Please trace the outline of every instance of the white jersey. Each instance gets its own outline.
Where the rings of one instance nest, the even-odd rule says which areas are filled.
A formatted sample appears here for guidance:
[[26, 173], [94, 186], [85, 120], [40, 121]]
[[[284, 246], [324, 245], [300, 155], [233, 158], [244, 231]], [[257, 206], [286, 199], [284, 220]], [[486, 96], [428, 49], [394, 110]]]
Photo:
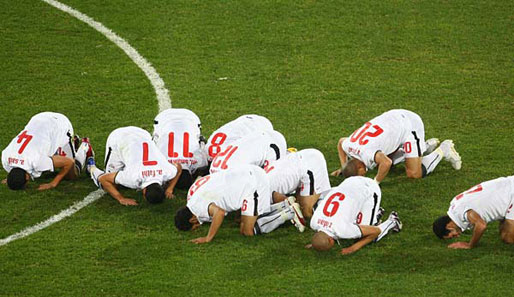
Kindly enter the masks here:
[[514, 211], [513, 207], [514, 201], [514, 175], [507, 177], [503, 177], [484, 182], [454, 197], [450, 204], [447, 214], [463, 231], [471, 228], [466, 214], [468, 210], [472, 210], [479, 214], [482, 219], [487, 223], [497, 220], [509, 219], [514, 220]]
[[260, 131], [273, 131], [273, 125], [267, 118], [257, 115], [250, 114], [248, 115], [243, 115], [219, 128], [212, 133], [207, 142], [206, 149], [209, 156], [209, 160], [211, 160], [220, 152], [225, 151], [226, 147], [230, 145], [237, 140], [253, 132]]
[[243, 165], [250, 164], [262, 167], [266, 166], [270, 162], [275, 161], [285, 154], [286, 148], [285, 143], [279, 144], [273, 143], [273, 139], [270, 135], [271, 132], [261, 131], [256, 131], [234, 142], [223, 151], [216, 155], [211, 164], [210, 171], [211, 174], [220, 171]]
[[168, 121], [181, 120], [187, 119], [192, 121], [196, 124], [199, 129], [201, 129], [201, 122], [199, 117], [192, 111], [187, 109], [177, 108], [171, 108], [163, 111], [158, 114], [154, 119], [154, 132], [157, 125], [164, 123]]
[[309, 196], [315, 194], [319, 194], [330, 189], [330, 185], [326, 161], [322, 153], [316, 149], [305, 149], [295, 153], [291, 153], [267, 166], [265, 170], [268, 174], [272, 191], [286, 195], [296, 191], [302, 196]]
[[388, 155], [403, 147], [406, 158], [421, 157], [426, 150], [424, 127], [422, 120], [417, 114], [407, 110], [398, 109], [388, 111], [374, 118], [352, 133], [352, 135], [344, 140], [342, 144], [342, 148], [347, 155], [363, 162], [368, 169], [373, 169], [376, 165], [374, 158], [376, 153], [380, 151]]
[[186, 109], [168, 109], [158, 114], [154, 121], [154, 130], [152, 138], [163, 155], [167, 158], [168, 162], [181, 164], [182, 168], [189, 171], [192, 175], [199, 168], [204, 167], [208, 165], [206, 151], [203, 143], [200, 142], [201, 135], [199, 118], [193, 112]]
[[150, 134], [141, 128], [129, 126], [116, 129], [109, 135], [106, 145], [106, 161], [105, 159], [106, 172], [118, 172], [115, 178], [115, 183], [130, 188], [140, 190], [153, 183], [157, 183], [161, 185], [175, 177], [178, 171], [176, 166], [169, 163], [159, 150], [152, 140]]
[[[51, 157], [57, 153], [64, 155], [64, 147], [68, 146], [72, 147], [72, 139], [74, 132], [71, 124], [68, 118], [62, 114], [50, 112], [43, 112], [33, 116], [23, 130], [10, 143], [2, 152], [2, 165], [7, 172], [10, 172], [12, 168], [20, 168], [24, 170], [33, 178], [39, 178], [44, 171], [54, 171], [53, 162]], [[65, 150], [74, 154], [74, 150]], [[74, 155], [68, 157], [74, 158]]]
[[226, 213], [241, 209], [241, 215], [248, 216], [258, 216], [270, 211], [270, 199], [271, 193], [269, 187], [269, 181], [263, 169], [253, 165], [247, 165], [200, 178], [192, 185], [188, 191], [187, 200], [187, 206], [198, 219], [200, 223], [209, 222], [212, 220], [208, 212], [208, 207], [212, 203], [228, 212]]
[[355, 176], [346, 179], [338, 186], [330, 190], [326, 195], [327, 199], [321, 200], [316, 209], [310, 222], [311, 228], [316, 231], [321, 231], [335, 239], [353, 239], [362, 237], [362, 233], [358, 225], [374, 225], [376, 222], [376, 212], [379, 209], [381, 200], [381, 192], [377, 183], [369, 178], [359, 176]]

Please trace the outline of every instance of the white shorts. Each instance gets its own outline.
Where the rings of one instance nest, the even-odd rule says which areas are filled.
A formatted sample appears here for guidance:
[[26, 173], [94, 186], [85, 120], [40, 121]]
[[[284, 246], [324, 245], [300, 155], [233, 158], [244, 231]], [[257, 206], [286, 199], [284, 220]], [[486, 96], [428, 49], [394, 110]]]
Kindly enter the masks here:
[[514, 194], [510, 195], [512, 196], [511, 203], [510, 203], [505, 215], [505, 219], [512, 220], [514, 220]]
[[331, 188], [329, 180], [328, 172], [325, 158], [321, 152], [315, 149], [306, 149], [297, 153], [300, 157], [303, 171], [300, 184], [300, 196], [308, 196], [321, 193], [330, 189]]
[[421, 157], [426, 150], [425, 136], [424, 125], [420, 116], [415, 113], [408, 111], [404, 111], [404, 115], [407, 117], [410, 127], [406, 132], [405, 139], [403, 146], [403, 150], [405, 151], [405, 158], [414, 158]]
[[116, 148], [116, 136], [111, 133], [108, 137], [106, 144], [105, 151], [105, 170], [107, 173], [120, 171], [124, 169], [125, 165], [119, 153]]

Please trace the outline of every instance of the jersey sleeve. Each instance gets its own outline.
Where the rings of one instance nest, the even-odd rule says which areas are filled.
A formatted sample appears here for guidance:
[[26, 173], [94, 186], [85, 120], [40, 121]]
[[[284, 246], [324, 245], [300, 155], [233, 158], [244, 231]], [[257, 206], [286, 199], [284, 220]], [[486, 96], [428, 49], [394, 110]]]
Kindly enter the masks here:
[[362, 233], [358, 225], [344, 222], [339, 222], [333, 225], [332, 227], [332, 231], [334, 235], [335, 235], [337, 239], [357, 239], [362, 237]]
[[115, 177], [115, 184], [117, 184], [133, 189], [140, 189], [141, 181], [139, 177], [135, 176], [132, 174], [127, 170], [122, 170], [117, 173]]
[[34, 171], [41, 172], [49, 171], [53, 172], [54, 171], [54, 167], [52, 158], [48, 156], [41, 156], [35, 163], [33, 169], [34, 167]]

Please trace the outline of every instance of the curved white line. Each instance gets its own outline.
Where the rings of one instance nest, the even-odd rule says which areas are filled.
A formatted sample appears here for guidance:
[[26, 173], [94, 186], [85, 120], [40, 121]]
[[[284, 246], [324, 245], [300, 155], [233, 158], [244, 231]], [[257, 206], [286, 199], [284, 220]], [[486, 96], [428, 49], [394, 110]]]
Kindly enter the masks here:
[[[143, 57], [127, 42], [102, 24], [98, 22], [86, 15], [66, 5], [54, 0], [41, 0], [67, 13], [84, 22], [105, 36], [123, 50], [131, 59], [146, 75], [150, 81], [156, 93], [160, 112], [171, 107], [171, 100], [169, 96], [169, 92], [166, 88], [164, 82], [150, 63]], [[42, 222], [30, 227], [26, 228], [19, 232], [0, 240], [0, 246], [5, 245], [15, 240], [28, 236], [45, 228], [63, 219], [72, 215], [84, 207], [94, 202], [103, 196], [105, 192], [101, 190], [97, 190], [88, 194], [83, 200], [76, 202], [70, 207]]]

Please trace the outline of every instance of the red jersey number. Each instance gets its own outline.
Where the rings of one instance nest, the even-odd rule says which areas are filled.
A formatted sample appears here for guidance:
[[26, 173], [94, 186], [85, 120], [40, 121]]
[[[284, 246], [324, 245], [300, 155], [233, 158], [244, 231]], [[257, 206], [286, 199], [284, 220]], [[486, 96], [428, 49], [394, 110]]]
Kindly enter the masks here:
[[[352, 142], [356, 142], [357, 140], [360, 145], [364, 145], [368, 143], [370, 140], [365, 138], [373, 138], [378, 136], [383, 133], [384, 130], [379, 126], [377, 125], [373, 125], [369, 122], [368, 122], [364, 124], [364, 126], [357, 130], [351, 135], [350, 140]], [[371, 132], [369, 131], [368, 130], [371, 127], [375, 130]]]
[[327, 201], [324, 207], [323, 212], [325, 216], [330, 217], [334, 216], [338, 210], [339, 208], [340, 202], [344, 200], [345, 199], [345, 195], [341, 193], [337, 192], [337, 193], [332, 194]]
[[460, 194], [455, 197], [456, 200], [460, 200], [464, 195], [468, 195], [474, 193], [482, 191], [483, 189], [481, 184], [480, 184], [473, 187], [467, 191]]
[[208, 151], [210, 157], [213, 158], [221, 151], [221, 147], [220, 147], [225, 141], [227, 137], [227, 135], [223, 133], [218, 133], [216, 134], [215, 134], [211, 141]]
[[[174, 151], [174, 147], [175, 137], [174, 132], [170, 132], [168, 136], [168, 157], [172, 158], [176, 158], [180, 156], [178, 153]], [[184, 131], [183, 136], [183, 157], [186, 158], [191, 158], [193, 157], [193, 153], [189, 152], [189, 133]]]
[[208, 175], [199, 179], [190, 187], [189, 192], [189, 196], [191, 196], [203, 185], [210, 179], [210, 176]]
[[238, 146], [233, 146], [231, 145], [227, 147], [225, 151], [218, 153], [214, 159], [211, 165], [212, 168], [217, 168], [226, 169], [228, 168], [227, 163], [227, 162], [234, 153], [238, 148]]
[[26, 147], [33, 137], [32, 135], [28, 135], [27, 132], [28, 131], [23, 131], [18, 137], [17, 143], [19, 144], [19, 143], [23, 142], [23, 143], [19, 149], [18, 152], [18, 154], [22, 154]]
[[158, 162], [156, 161], [150, 161], [149, 158], [149, 154], [148, 143], [146, 142], [144, 142], [142, 143], [143, 147], [143, 165], [146, 166], [153, 166], [158, 164]]

